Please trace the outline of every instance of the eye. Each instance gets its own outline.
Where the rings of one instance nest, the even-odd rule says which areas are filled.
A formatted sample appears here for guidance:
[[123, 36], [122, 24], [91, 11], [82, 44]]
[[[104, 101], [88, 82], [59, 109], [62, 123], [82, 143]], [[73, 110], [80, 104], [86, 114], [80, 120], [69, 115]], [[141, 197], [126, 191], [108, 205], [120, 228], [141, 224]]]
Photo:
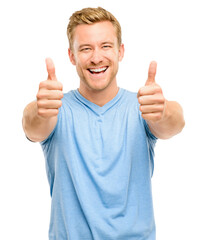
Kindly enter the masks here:
[[112, 47], [109, 45], [105, 45], [104, 44], [103, 49], [107, 49]]
[[91, 50], [91, 48], [82, 48], [81, 51], [83, 52], [87, 52]]

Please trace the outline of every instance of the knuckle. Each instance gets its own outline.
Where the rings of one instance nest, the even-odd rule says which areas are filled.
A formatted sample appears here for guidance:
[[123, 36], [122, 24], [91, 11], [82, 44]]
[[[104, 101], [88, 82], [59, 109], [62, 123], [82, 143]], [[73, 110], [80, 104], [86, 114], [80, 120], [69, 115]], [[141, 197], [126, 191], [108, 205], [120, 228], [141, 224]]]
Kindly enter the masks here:
[[61, 92], [59, 97], [60, 97], [61, 100], [64, 96], [63, 92]]
[[161, 112], [163, 112], [164, 108], [164, 105], [162, 104], [160, 104], [156, 106], [155, 110]]
[[42, 105], [40, 100], [37, 100], [37, 105], [38, 109], [40, 109]]
[[155, 96], [157, 100], [156, 101], [160, 104], [164, 104], [165, 100], [165, 99], [162, 93], [157, 93]]
[[39, 108], [37, 112], [38, 116], [39, 116], [43, 118], [47, 118], [46, 119], [51, 117], [56, 116], [58, 115], [59, 111], [58, 109], [44, 109], [40, 108], [40, 110]]
[[159, 85], [155, 85], [154, 84], [155, 92], [159, 93], [163, 91], [162, 90], [160, 86]]
[[59, 109], [52, 109], [50, 112], [50, 117], [55, 116], [57, 116], [59, 113]]
[[143, 93], [143, 89], [141, 87], [138, 92], [138, 96], [141, 96]]
[[37, 100], [45, 98], [45, 94], [44, 91], [40, 91], [42, 90], [38, 91], [37, 96], [36, 94], [36, 98], [39, 99]]
[[160, 111], [163, 112], [165, 108], [164, 104], [162, 104], [160, 108]]
[[42, 81], [41, 83], [40, 81], [39, 88], [39, 89], [47, 87], [46, 86], [46, 81]]
[[58, 101], [58, 107], [59, 109], [62, 105], [62, 101]]
[[142, 104], [142, 97], [139, 97], [138, 100], [139, 104]]
[[53, 104], [53, 108], [56, 109], [60, 108], [62, 105], [61, 100], [55, 100]]
[[37, 103], [38, 108], [46, 108], [47, 104], [47, 102], [43, 100], [38, 100]]
[[59, 109], [55, 109], [54, 112], [55, 116], [59, 114]]
[[50, 80], [48, 83], [48, 87], [52, 90], [62, 90], [63, 88], [63, 86], [61, 82], [53, 80]]
[[61, 100], [64, 96], [64, 94], [61, 90], [60, 98], [61, 96]]
[[146, 120], [148, 120], [148, 118], [146, 114], [141, 113], [141, 117]]
[[44, 117], [45, 115], [44, 109], [40, 108], [38, 108], [37, 113], [39, 116]]
[[56, 92], [56, 98], [59, 100], [61, 100], [64, 96], [63, 92], [58, 90]]
[[57, 82], [59, 85], [59, 89], [62, 90], [63, 88], [63, 84], [61, 82]]
[[165, 99], [163, 95], [161, 95], [160, 98], [160, 103], [163, 103], [161, 104], [165, 103]]
[[158, 121], [162, 119], [162, 113], [160, 112], [155, 115], [155, 119]]
[[39, 91], [36, 96], [37, 100], [38, 99], [42, 98], [42, 95], [40, 91]]

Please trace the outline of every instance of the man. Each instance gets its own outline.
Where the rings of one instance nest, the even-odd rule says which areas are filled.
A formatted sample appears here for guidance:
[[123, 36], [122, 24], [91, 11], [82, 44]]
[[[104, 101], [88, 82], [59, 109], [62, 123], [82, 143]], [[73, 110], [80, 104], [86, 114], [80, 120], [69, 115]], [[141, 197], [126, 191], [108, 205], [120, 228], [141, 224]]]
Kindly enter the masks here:
[[29, 104], [24, 110], [23, 125], [26, 135], [31, 141], [40, 142], [46, 158], [46, 165], [52, 200], [51, 217], [49, 235], [49, 240], [64, 240], [68, 239], [75, 240], [155, 240], [155, 226], [152, 202], [151, 185], [154, 163], [154, 148], [157, 138], [166, 139], [180, 132], [184, 125], [184, 120], [181, 106], [176, 102], [169, 101], [164, 98], [161, 87], [155, 82], [156, 68], [156, 62], [150, 62], [147, 81], [137, 94], [118, 88], [116, 78], [119, 63], [124, 55], [124, 46], [121, 40], [121, 28], [118, 22], [112, 14], [101, 8], [87, 8], [76, 12], [71, 16], [67, 31], [69, 42], [69, 56], [71, 63], [75, 65], [80, 81], [79, 89], [63, 94], [61, 83], [57, 81], [54, 64], [50, 58], [46, 59], [46, 65], [49, 79], [40, 83], [36, 101]]

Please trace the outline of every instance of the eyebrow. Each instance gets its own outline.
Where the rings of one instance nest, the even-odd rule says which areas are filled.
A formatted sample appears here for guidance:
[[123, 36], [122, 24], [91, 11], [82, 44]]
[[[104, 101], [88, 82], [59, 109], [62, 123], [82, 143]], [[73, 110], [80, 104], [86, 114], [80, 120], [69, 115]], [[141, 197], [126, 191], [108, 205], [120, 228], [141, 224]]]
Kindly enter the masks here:
[[114, 45], [114, 42], [106, 41], [107, 42], [103, 42], [102, 45], [108, 44], [113, 45]]
[[80, 48], [91, 46], [91, 44], [81, 44], [80, 46], [79, 44], [79, 49], [82, 49]]

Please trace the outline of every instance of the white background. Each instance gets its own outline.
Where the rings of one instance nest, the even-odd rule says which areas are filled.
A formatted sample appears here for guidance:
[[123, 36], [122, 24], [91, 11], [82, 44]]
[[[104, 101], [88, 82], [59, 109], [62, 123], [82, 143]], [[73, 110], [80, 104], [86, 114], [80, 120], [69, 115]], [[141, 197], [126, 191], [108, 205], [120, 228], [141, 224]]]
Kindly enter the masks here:
[[118, 79], [119, 86], [135, 92], [145, 84], [149, 64], [151, 60], [156, 60], [158, 64], [156, 80], [162, 86], [166, 99], [179, 101], [184, 110], [186, 125], [182, 133], [169, 140], [159, 140], [156, 146], [154, 175], [152, 179], [155, 214], [158, 240], [176, 240], [197, 239], [196, 225], [197, 207], [197, 176], [196, 137], [197, 131], [196, 122], [196, 113], [197, 51], [197, 37], [196, 33], [197, 23], [197, 9], [195, 1], [155, 0], [115, 1], [110, 0], [88, 1], [73, 0], [69, 2], [65, 0], [36, 0], [32, 1], [24, 0], [8, 0], [0, 3], [0, 113], [1, 140], [0, 151], [0, 238], [4, 240], [18, 239], [23, 240], [47, 240], [50, 211], [50, 201], [49, 188], [45, 171], [45, 163], [40, 144], [27, 141], [23, 132], [21, 122], [23, 110], [26, 104], [35, 99], [39, 82], [46, 79], [45, 58], [50, 57], [54, 60], [58, 79], [63, 83], [65, 92], [78, 87], [79, 80], [74, 67], [69, 61], [67, 53], [68, 44], [66, 34], [66, 28], [70, 15], [75, 11], [85, 7], [93, 7], [102, 6], [114, 14], [122, 25], [123, 37], [126, 52], [123, 60], [120, 64]]

